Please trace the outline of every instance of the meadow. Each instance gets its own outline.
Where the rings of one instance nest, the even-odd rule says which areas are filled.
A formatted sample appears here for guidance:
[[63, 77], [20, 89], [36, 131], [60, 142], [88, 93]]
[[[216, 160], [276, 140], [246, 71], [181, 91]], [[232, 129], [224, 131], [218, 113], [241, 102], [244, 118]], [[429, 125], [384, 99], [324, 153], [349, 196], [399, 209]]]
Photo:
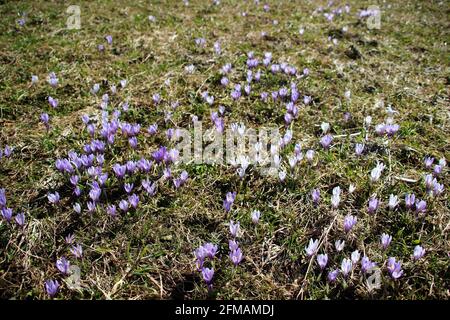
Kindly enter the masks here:
[[450, 295], [450, 203], [448, 194], [450, 145], [449, 1], [344, 1], [230, 0], [74, 1], [0, 1], [0, 274], [0, 299], [378, 299], [448, 299]]

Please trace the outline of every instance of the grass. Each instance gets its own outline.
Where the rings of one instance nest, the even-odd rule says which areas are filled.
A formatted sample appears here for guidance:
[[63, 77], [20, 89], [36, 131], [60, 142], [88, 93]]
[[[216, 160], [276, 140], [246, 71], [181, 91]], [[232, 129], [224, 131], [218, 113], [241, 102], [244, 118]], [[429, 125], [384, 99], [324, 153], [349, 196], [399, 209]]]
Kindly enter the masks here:
[[[449, 232], [448, 168], [438, 179], [447, 188], [439, 198], [428, 197], [423, 182], [425, 156], [450, 159], [448, 19], [449, 5], [444, 1], [398, 1], [379, 5], [382, 11], [381, 28], [369, 30], [356, 13], [373, 2], [350, 0], [351, 12], [328, 22], [316, 9], [321, 1], [267, 1], [271, 7], [267, 13], [252, 1], [223, 0], [217, 7], [210, 1], [191, 0], [188, 7], [181, 1], [81, 1], [81, 30], [66, 30], [67, 6], [60, 1], [0, 1], [0, 54], [0, 147], [14, 146], [13, 157], [0, 159], [0, 187], [5, 188], [9, 207], [27, 214], [27, 226], [22, 229], [0, 220], [0, 298], [45, 299], [44, 280], [62, 278], [54, 263], [62, 256], [71, 256], [63, 238], [72, 232], [85, 251], [81, 260], [69, 259], [81, 269], [81, 290], [71, 290], [63, 283], [57, 297], [67, 299], [449, 299]], [[126, 141], [119, 139], [112, 153], [107, 155], [107, 163], [123, 162], [130, 158], [148, 157], [165, 140], [163, 131], [170, 127], [192, 127], [191, 116], [196, 115], [209, 128], [211, 108], [199, 96], [205, 89], [215, 97], [214, 111], [220, 103], [227, 108], [226, 123], [243, 122], [247, 127], [276, 126], [283, 132], [284, 106], [258, 100], [261, 90], [270, 92], [290, 83], [288, 76], [265, 75], [259, 84], [252, 84], [253, 94], [232, 102], [228, 91], [220, 87], [220, 68], [227, 62], [234, 66], [229, 82], [245, 81], [246, 52], [253, 50], [258, 57], [270, 50], [275, 61], [286, 61], [301, 70], [309, 67], [311, 75], [296, 82], [302, 95], [311, 95], [312, 105], [300, 107], [298, 119], [291, 125], [294, 141], [317, 151], [313, 166], [303, 161], [283, 182], [263, 176], [252, 166], [242, 181], [228, 165], [184, 164], [173, 172], [188, 171], [190, 180], [176, 192], [171, 184], [160, 184], [156, 197], [143, 196], [139, 209], [112, 221], [102, 209], [92, 215], [73, 213], [70, 184], [55, 168], [54, 161], [72, 150], [80, 151], [89, 138], [80, 121], [81, 114], [99, 115], [100, 98], [110, 85], [127, 78], [128, 85], [111, 98], [113, 107], [128, 99], [131, 111], [124, 116], [125, 121], [141, 123], [142, 129], [157, 121], [162, 132], [157, 138], [141, 137], [138, 151], [126, 150]], [[358, 248], [382, 267], [382, 288], [370, 292], [358, 270], [348, 279], [329, 284], [314, 262], [310, 271], [304, 249], [310, 238], [318, 239], [330, 228], [321, 252], [328, 252], [330, 267], [339, 268], [342, 259]], [[388, 104], [399, 113], [394, 116], [401, 130], [389, 143], [371, 134], [363, 157], [354, 156], [354, 143], [364, 141], [363, 118], [373, 116], [372, 124], [383, 122]], [[214, 260], [214, 290], [210, 295], [195, 265], [193, 251], [206, 241], [219, 244], [219, 259]], [[402, 206], [394, 212], [385, 209], [391, 192], [403, 200], [404, 194], [412, 192], [428, 201], [427, 214], [418, 220]], [[245, 260], [235, 269], [228, 258], [228, 220], [239, 220], [243, 231], [239, 239]], [[319, 148], [320, 123], [329, 122], [335, 139], [329, 152]], [[403, 262], [404, 276], [393, 281], [386, 272], [385, 260], [391, 255]], [[369, 173], [379, 160], [390, 166], [377, 184], [369, 183]], [[343, 189], [342, 204], [337, 212], [331, 211], [331, 190], [338, 185]], [[348, 213], [358, 216], [358, 223], [348, 236], [343, 233], [342, 220]], [[367, 200], [374, 193], [383, 203], [374, 217], [367, 214]], [[238, 192], [231, 212], [226, 214], [221, 205], [227, 191]], [[181, 103], [168, 124], [164, 123], [164, 112], [175, 99]], [[64, 200], [56, 207], [47, 203], [47, 192], [58, 190]], [[389, 233], [394, 238], [387, 252], [380, 250], [380, 234]], [[419, 244], [427, 250], [423, 260], [412, 262], [413, 248]], [[49, 112], [52, 129], [47, 133], [38, 118], [42, 112]], [[50, 88], [45, 78], [53, 70], [61, 81], [57, 88]], [[320, 188], [323, 199], [317, 207], [312, 204], [310, 190]], [[261, 210], [261, 223], [255, 227], [249, 215], [255, 209]], [[346, 246], [343, 252], [335, 252], [334, 240], [346, 239]], [[46, 101], [49, 94], [59, 100], [59, 107], [52, 110]], [[159, 92], [164, 102], [156, 108], [152, 103], [152, 94]], [[99, 97], [89, 92], [94, 82], [103, 85]], [[26, 24], [19, 27], [17, 20], [21, 12], [27, 12]], [[212, 44], [220, 40], [223, 54], [215, 55]], [[194, 38], [205, 37], [206, 48], [197, 48]], [[107, 46], [104, 35], [113, 35], [113, 46]], [[39, 75], [39, 83], [31, 86], [31, 74]], [[118, 184], [111, 182], [111, 195], [120, 189]], [[353, 115], [349, 123], [342, 120], [346, 111]], [[194, 73], [186, 74], [185, 67], [194, 64]], [[360, 53], [361, 58], [352, 57], [351, 46]], [[346, 192], [350, 184], [357, 186], [353, 194]], [[329, 34], [339, 40], [335, 46], [328, 39]], [[344, 91], [351, 90], [351, 100], [344, 99]], [[105, 44], [105, 53], [96, 49], [100, 43]], [[148, 15], [155, 15], [156, 22], [148, 22]], [[159, 173], [153, 170], [150, 178], [157, 179]], [[302, 37], [297, 30], [306, 28]]]

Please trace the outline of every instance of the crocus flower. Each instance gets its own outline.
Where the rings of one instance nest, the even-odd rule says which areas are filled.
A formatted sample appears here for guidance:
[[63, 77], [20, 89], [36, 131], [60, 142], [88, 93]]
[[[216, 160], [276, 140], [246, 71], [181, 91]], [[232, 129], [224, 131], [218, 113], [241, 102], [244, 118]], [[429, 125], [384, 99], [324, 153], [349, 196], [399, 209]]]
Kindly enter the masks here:
[[313, 189], [311, 193], [312, 199], [315, 205], [316, 203], [316, 206], [319, 202], [320, 200], [320, 191], [317, 189]]
[[136, 209], [138, 205], [139, 201], [139, 196], [136, 194], [132, 194], [132, 195], [128, 197], [128, 201], [133, 208]]
[[238, 247], [239, 247], [237, 242], [234, 240], [229, 240], [229, 247], [230, 251], [234, 251], [238, 249]]
[[23, 213], [19, 213], [15, 216], [15, 220], [18, 226], [19, 225], [21, 227], [25, 225], [25, 214]]
[[223, 203], [223, 206], [226, 212], [229, 212], [234, 201], [236, 196], [236, 192], [228, 192], [226, 195], [226, 197]]
[[48, 131], [49, 129], [49, 124], [50, 118], [48, 114], [47, 113], [43, 113], [40, 115], [40, 119], [45, 126]]
[[6, 145], [3, 152], [4, 152], [4, 156], [7, 158], [8, 158], [12, 155], [12, 151], [13, 151], [11, 147], [7, 145]]
[[114, 205], [109, 205], [106, 207], [106, 211], [111, 217], [115, 217], [117, 214], [116, 206]]
[[0, 188], [0, 208], [5, 207], [6, 205], [6, 193], [4, 188]]
[[212, 259], [214, 258], [218, 250], [218, 246], [212, 243], [206, 243], [201, 247], [203, 248], [204, 256], [209, 258]]
[[383, 163], [378, 162], [375, 168], [372, 169], [370, 176], [371, 181], [374, 182], [378, 181], [381, 176], [382, 171], [384, 170], [385, 166]]
[[345, 245], [345, 241], [343, 240], [336, 240], [335, 243], [335, 247], [338, 252], [343, 250]]
[[70, 263], [65, 257], [61, 257], [63, 258], [57, 260], [56, 262], [56, 266], [59, 271], [64, 274], [69, 274], [70, 270]]
[[415, 195], [413, 194], [406, 194], [405, 199], [405, 204], [408, 209], [410, 209], [414, 206], [415, 200]]
[[416, 208], [416, 212], [418, 213], [422, 213], [426, 212], [426, 210], [427, 204], [425, 200], [416, 200], [415, 204]]
[[107, 35], [106, 37], [105, 35], [105, 38], [108, 44], [111, 45], [112, 45], [112, 43], [113, 39], [111, 35]]
[[12, 218], [13, 213], [11, 208], [5, 208], [7, 207], [3, 208], [2, 208], [1, 212], [4, 219], [8, 222], [10, 222]]
[[59, 285], [58, 281], [56, 280], [48, 280], [45, 282], [45, 286], [47, 293], [51, 298], [55, 296], [58, 291]]
[[324, 149], [328, 149], [330, 147], [331, 143], [333, 140], [333, 136], [331, 134], [327, 134], [320, 139], [320, 143]]
[[329, 272], [327, 278], [330, 283], [332, 283], [336, 281], [337, 277], [338, 276], [340, 271], [337, 269], [334, 270]]
[[126, 165], [114, 164], [112, 168], [117, 178], [121, 179], [125, 176], [127, 169]]
[[327, 254], [321, 254], [317, 256], [317, 261], [319, 265], [322, 270], [326, 267], [328, 261], [328, 257]]
[[230, 252], [230, 256], [229, 254], [231, 260], [234, 265], [235, 266], [236, 266], [242, 261], [243, 257], [242, 252], [240, 248], [238, 248], [235, 250]]
[[309, 150], [305, 153], [307, 154], [305, 155], [307, 160], [310, 162], [312, 162], [314, 158], [314, 154], [315, 154], [314, 150]]
[[403, 273], [403, 271], [401, 268], [401, 262], [399, 261], [397, 262], [395, 257], [390, 257], [388, 260], [387, 264], [387, 268], [390, 273], [392, 278], [395, 279], [397, 279], [401, 277]]
[[340, 201], [340, 194], [341, 190], [339, 186], [333, 188], [333, 193], [331, 199], [331, 203], [333, 208], [336, 209], [338, 208]]
[[425, 249], [419, 245], [417, 245], [416, 247], [415, 245], [413, 256], [414, 260], [416, 260], [416, 261], [420, 259], [424, 256], [425, 252]]
[[58, 104], [58, 100], [53, 98], [54, 97], [49, 96], [48, 98], [48, 102], [51, 107], [53, 108], [57, 108]]
[[371, 261], [370, 260], [367, 256], [364, 256], [361, 261], [361, 269], [363, 273], [366, 273], [371, 271], [376, 265], [376, 263]]
[[393, 237], [385, 233], [383, 233], [381, 237], [381, 243], [384, 250], [386, 250], [390, 243], [391, 243], [392, 238]]
[[74, 242], [75, 238], [73, 234], [68, 234], [64, 239], [67, 245], [68, 244], [72, 244]]
[[38, 81], [38, 76], [34, 75], [32, 75], [31, 80], [32, 84], [36, 84]]
[[59, 193], [57, 192], [53, 193], [49, 193], [47, 196], [50, 203], [55, 204], [59, 203], [60, 199]]
[[368, 210], [369, 214], [371, 214], [375, 213], [378, 208], [379, 204], [379, 202], [377, 198], [373, 197], [369, 200], [368, 206]]
[[238, 234], [240, 229], [240, 224], [239, 222], [235, 223], [233, 222], [235, 221], [231, 220], [229, 226], [230, 233], [234, 239], [235, 238], [239, 235]]
[[75, 203], [73, 206], [73, 210], [78, 214], [82, 213], [81, 212], [81, 205], [79, 203]]
[[134, 187], [133, 183], [126, 183], [124, 184], [124, 188], [126, 192], [127, 193], [131, 193], [132, 189], [133, 191], [133, 185]]
[[442, 166], [440, 165], [435, 165], [433, 170], [433, 174], [436, 175], [436, 176], [441, 174], [442, 170]]
[[397, 205], [398, 205], [399, 201], [398, 202], [398, 197], [393, 195], [392, 193], [389, 198], [389, 202], [388, 205], [390, 210], [394, 210]]
[[356, 216], [348, 215], [344, 218], [344, 231], [347, 233], [355, 226], [357, 221], [357, 217]]
[[316, 252], [318, 248], [319, 242], [319, 240], [310, 239], [308, 246], [305, 247], [305, 250], [308, 256], [309, 257], [313, 256]]
[[210, 287], [213, 279], [214, 273], [214, 272], [213, 268], [203, 268], [202, 271], [203, 280], [205, 281], [208, 286], [209, 287]]
[[353, 264], [351, 260], [346, 258], [344, 258], [341, 263], [341, 270], [345, 278], [346, 277], [347, 277], [349, 273], [350, 273], [353, 267]]
[[83, 253], [83, 252], [82, 248], [80, 244], [76, 244], [78, 245], [75, 245], [70, 248], [70, 252], [77, 258], [81, 258]]
[[426, 157], [424, 160], [425, 167], [428, 169], [431, 168], [432, 165], [434, 161], [434, 158], [432, 157]]
[[121, 200], [119, 203], [119, 207], [122, 211], [126, 213], [128, 211], [129, 207], [129, 203], [125, 200]]
[[360, 254], [358, 250], [356, 250], [352, 252], [351, 256], [351, 260], [353, 264], [355, 264], [359, 261], [360, 257]]
[[261, 214], [259, 210], [254, 210], [251, 215], [252, 222], [256, 225], [257, 224], [258, 224], [260, 217]]
[[365, 148], [364, 144], [356, 144], [355, 147], [355, 151], [356, 155], [360, 156], [363, 152], [364, 150], [364, 146]]

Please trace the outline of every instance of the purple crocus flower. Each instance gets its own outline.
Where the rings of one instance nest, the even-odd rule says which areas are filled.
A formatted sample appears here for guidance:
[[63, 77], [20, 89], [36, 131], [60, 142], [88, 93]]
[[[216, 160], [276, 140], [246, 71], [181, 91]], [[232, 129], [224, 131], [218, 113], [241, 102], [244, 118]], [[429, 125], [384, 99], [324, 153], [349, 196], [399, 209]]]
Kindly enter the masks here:
[[154, 196], [156, 194], [156, 190], [157, 186], [156, 182], [151, 183], [151, 181], [147, 180], [143, 180], [141, 184], [142, 184], [142, 186], [147, 192], [150, 196]]
[[106, 212], [112, 217], [116, 217], [117, 213], [117, 210], [115, 205], [108, 205], [106, 208]]
[[11, 147], [7, 145], [6, 145], [4, 149], [4, 155], [7, 159], [8, 158], [12, 155], [12, 151], [13, 151]]
[[55, 204], [59, 203], [60, 199], [60, 196], [58, 192], [54, 192], [56, 193], [49, 193], [47, 196], [48, 199], [50, 203]]
[[132, 194], [132, 195], [128, 197], [128, 201], [133, 208], [136, 209], [139, 203], [139, 196], [136, 194]]
[[122, 211], [126, 213], [128, 211], [129, 207], [129, 203], [125, 200], [121, 200], [119, 203], [119, 207]]
[[223, 206], [226, 212], [229, 212], [234, 201], [236, 196], [236, 192], [228, 192], [226, 195], [226, 197], [223, 203]]
[[426, 157], [424, 160], [424, 162], [425, 168], [430, 169], [434, 161], [434, 158], [432, 157]]
[[390, 243], [391, 243], [392, 238], [393, 237], [385, 233], [383, 233], [381, 237], [381, 243], [384, 250], [386, 250]]
[[251, 215], [251, 219], [252, 221], [255, 225], [258, 224], [260, 217], [261, 214], [259, 210], [254, 210]]
[[107, 35], [106, 37], [105, 35], [105, 38], [108, 44], [111, 45], [112, 45], [112, 43], [113, 39], [111, 35]]
[[413, 194], [406, 194], [405, 199], [405, 204], [408, 209], [410, 209], [414, 206], [415, 200], [415, 195]]
[[368, 213], [370, 214], [374, 214], [378, 208], [379, 204], [379, 202], [377, 198], [373, 197], [369, 200], [368, 207]]
[[320, 190], [317, 189], [313, 189], [311, 192], [312, 199], [315, 205], [317, 205], [319, 203], [320, 199]]
[[203, 253], [205, 258], [207, 257], [211, 259], [213, 259], [215, 256], [218, 250], [218, 246], [213, 244], [214, 243], [205, 243], [202, 247], [203, 249]]
[[161, 147], [157, 150], [152, 153], [152, 156], [154, 160], [158, 163], [160, 163], [166, 159], [167, 157], [167, 148], [163, 146], [164, 147]]
[[371, 261], [370, 260], [367, 256], [364, 256], [361, 261], [361, 271], [364, 273], [370, 272], [376, 265], [376, 263]]
[[59, 81], [54, 72], [52, 72], [49, 74], [48, 81], [49, 83], [53, 88], [57, 86]]
[[347, 277], [348, 275], [351, 271], [353, 267], [353, 263], [350, 259], [344, 258], [342, 261], [341, 266], [341, 270], [344, 277]]
[[420, 259], [424, 256], [425, 252], [425, 249], [419, 245], [417, 245], [414, 249], [413, 257], [416, 261]]
[[310, 239], [309, 243], [308, 244], [305, 248], [306, 253], [308, 257], [309, 257], [313, 256], [316, 252], [318, 248], [319, 242], [319, 240]]
[[98, 202], [99, 199], [101, 195], [101, 191], [102, 192], [97, 182], [94, 182], [92, 186], [92, 188], [89, 193], [89, 196], [93, 202]]
[[65, 257], [61, 257], [63, 258], [57, 260], [56, 262], [56, 266], [59, 271], [64, 274], [69, 274], [70, 270], [70, 263]]
[[83, 253], [83, 250], [80, 244], [76, 244], [78, 245], [75, 245], [70, 248], [70, 252], [77, 258], [81, 258]]
[[124, 188], [126, 192], [127, 193], [131, 193], [132, 189], [133, 191], [134, 184], [132, 183], [126, 183], [124, 184]]
[[231, 260], [234, 265], [235, 266], [236, 266], [242, 261], [243, 257], [242, 252], [240, 248], [237, 248], [237, 249], [230, 252], [230, 256], [229, 254]]
[[147, 128], [147, 132], [151, 135], [156, 135], [157, 133], [158, 126], [155, 122], [155, 124], [150, 125], [148, 129]]
[[338, 274], [339, 276], [340, 271], [337, 269], [334, 270], [329, 272], [327, 278], [330, 283], [332, 283], [336, 281]]
[[239, 235], [238, 234], [240, 229], [240, 224], [239, 222], [235, 223], [233, 222], [235, 221], [231, 220], [229, 226], [230, 233], [234, 239], [235, 238]]
[[401, 277], [403, 273], [403, 271], [401, 268], [401, 262], [399, 261], [397, 262], [395, 257], [390, 257], [387, 262], [387, 268], [390, 273], [390, 274], [393, 279], [397, 279]]
[[7, 207], [3, 208], [2, 208], [1, 212], [4, 219], [8, 222], [10, 222], [12, 218], [13, 213], [11, 208], [5, 208]]
[[113, 170], [117, 178], [121, 179], [125, 176], [127, 168], [126, 165], [114, 164], [113, 166]]
[[433, 170], [433, 174], [436, 175], [436, 176], [441, 174], [442, 170], [442, 166], [440, 165], [435, 165]]
[[6, 193], [4, 188], [0, 188], [0, 208], [2, 208], [6, 206]]
[[361, 156], [363, 152], [365, 147], [364, 144], [356, 144], [355, 147], [355, 151], [356, 155], [360, 156], [360, 154]]
[[328, 149], [330, 146], [333, 139], [333, 136], [331, 134], [327, 134], [320, 139], [320, 143], [324, 149]]
[[238, 246], [239, 247], [237, 242], [234, 240], [229, 240], [229, 247], [230, 251], [234, 251], [237, 250]]
[[357, 221], [357, 217], [356, 216], [348, 215], [344, 218], [344, 231], [347, 233], [354, 227]]
[[48, 131], [50, 127], [49, 123], [50, 119], [50, 118], [48, 114], [47, 113], [43, 113], [40, 115], [40, 119], [45, 126]]
[[19, 213], [15, 216], [15, 220], [18, 226], [23, 227], [25, 224], [25, 214], [23, 213]]
[[48, 98], [48, 102], [51, 107], [53, 108], [57, 108], [58, 104], [58, 100], [53, 98], [54, 97], [49, 96]]
[[214, 269], [212, 268], [202, 268], [202, 275], [203, 279], [210, 288], [213, 279], [214, 273]]
[[319, 265], [322, 270], [326, 267], [328, 261], [328, 257], [327, 254], [321, 254], [317, 256], [317, 261]]
[[427, 204], [425, 200], [418, 200], [420, 199], [416, 200], [415, 204], [416, 208], [416, 212], [418, 213], [422, 213], [426, 212]]
[[47, 293], [51, 298], [55, 296], [58, 291], [59, 285], [58, 281], [56, 280], [48, 280], [45, 282], [45, 286]]
[[67, 245], [68, 244], [72, 244], [74, 242], [75, 238], [73, 234], [68, 234], [64, 239]]

